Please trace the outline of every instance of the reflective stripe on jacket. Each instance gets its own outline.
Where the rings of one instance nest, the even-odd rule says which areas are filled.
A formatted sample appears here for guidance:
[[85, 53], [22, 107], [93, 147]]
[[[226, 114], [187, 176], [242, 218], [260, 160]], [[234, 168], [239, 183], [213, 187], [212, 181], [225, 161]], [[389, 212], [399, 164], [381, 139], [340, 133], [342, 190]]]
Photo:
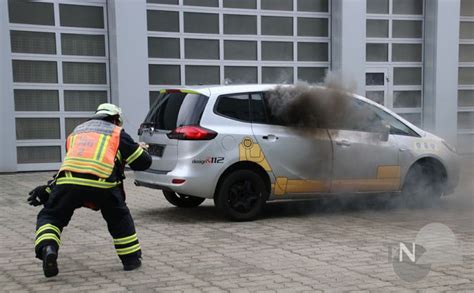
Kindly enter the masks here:
[[68, 136], [66, 148], [67, 153], [63, 163], [59, 171], [69, 171], [94, 175], [104, 179], [109, 177], [112, 173], [114, 168], [115, 158], [117, 154], [120, 141], [121, 128], [111, 123], [100, 120], [90, 120], [76, 127], [73, 132]]
[[69, 184], [77, 185], [86, 186], [105, 189], [112, 188], [119, 185], [122, 182], [109, 182], [102, 178], [96, 179], [91, 179], [75, 177], [72, 176], [71, 172], [67, 171], [64, 172], [64, 177], [61, 177], [56, 180], [56, 184], [58, 185]]

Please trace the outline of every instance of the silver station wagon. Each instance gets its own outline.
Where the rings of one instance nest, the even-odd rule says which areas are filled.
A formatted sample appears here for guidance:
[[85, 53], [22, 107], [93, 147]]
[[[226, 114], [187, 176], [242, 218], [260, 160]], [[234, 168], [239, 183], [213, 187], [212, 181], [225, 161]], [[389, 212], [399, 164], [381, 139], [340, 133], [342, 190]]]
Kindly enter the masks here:
[[135, 172], [137, 185], [161, 190], [168, 201], [177, 207], [194, 207], [200, 205], [206, 198], [213, 199], [216, 206], [224, 215], [233, 220], [250, 220], [257, 217], [266, 201], [311, 198], [319, 195], [367, 193], [389, 193], [405, 202], [417, 203], [435, 200], [442, 195], [452, 193], [458, 182], [459, 173], [458, 158], [455, 149], [442, 139], [415, 126], [389, 110], [363, 97], [322, 87], [312, 86], [305, 87], [277, 85], [241, 85], [233, 86], [197, 87], [161, 90], [139, 130], [140, 140], [147, 143], [153, 159], [152, 167], [145, 171]]

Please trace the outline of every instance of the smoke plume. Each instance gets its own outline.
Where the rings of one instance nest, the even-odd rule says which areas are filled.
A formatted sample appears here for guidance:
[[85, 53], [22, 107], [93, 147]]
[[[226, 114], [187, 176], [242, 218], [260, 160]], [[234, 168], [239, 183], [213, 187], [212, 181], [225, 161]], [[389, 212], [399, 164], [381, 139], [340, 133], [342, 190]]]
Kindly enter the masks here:
[[353, 129], [367, 130], [377, 132], [381, 126], [381, 122], [370, 108], [351, 97], [355, 87], [353, 83], [345, 83], [343, 78], [338, 74], [329, 72], [321, 86], [316, 86], [301, 82], [288, 86], [282, 85], [269, 92], [268, 102], [273, 119], [278, 123], [299, 129], [305, 131], [310, 131], [323, 128], [332, 129], [343, 129], [348, 126]]
[[[311, 85], [300, 81], [294, 85], [286, 85], [278, 86], [268, 93], [267, 100], [273, 122], [293, 128], [296, 134], [312, 136], [325, 129], [331, 130], [330, 135], [332, 139], [337, 139], [342, 130], [353, 130], [371, 134], [362, 136], [364, 140], [370, 140], [374, 145], [382, 142], [380, 134], [388, 130], [378, 108], [352, 97], [355, 89], [354, 83], [346, 82], [342, 75], [329, 72], [321, 85]], [[417, 194], [431, 190], [433, 194], [439, 194], [440, 185], [423, 179], [425, 174], [418, 172], [410, 172], [411, 181], [416, 182], [416, 189], [412, 188], [414, 198]], [[393, 207], [404, 205], [404, 200], [395, 196], [390, 203]], [[351, 201], [344, 197], [342, 203], [349, 203], [366, 207], [367, 201]], [[435, 202], [432, 198], [418, 198], [420, 204], [429, 206]], [[332, 155], [329, 153], [320, 153], [321, 158]], [[355, 138], [356, 131], [348, 139]], [[331, 173], [324, 177], [332, 178]], [[358, 155], [355, 149], [353, 155]]]

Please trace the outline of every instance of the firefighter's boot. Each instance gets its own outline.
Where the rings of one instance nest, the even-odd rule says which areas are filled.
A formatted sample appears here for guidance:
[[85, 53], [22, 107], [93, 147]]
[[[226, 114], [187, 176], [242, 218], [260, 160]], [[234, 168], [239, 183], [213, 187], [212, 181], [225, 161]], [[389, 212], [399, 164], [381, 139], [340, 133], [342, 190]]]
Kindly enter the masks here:
[[50, 245], [48, 245], [43, 248], [42, 261], [43, 259], [43, 267], [44, 275], [49, 278], [57, 275], [59, 271], [58, 272], [57, 260], [58, 254], [57, 250], [54, 246]]
[[127, 257], [129, 258], [124, 258], [122, 259], [123, 267], [125, 271], [129, 271], [137, 269], [141, 266], [141, 261], [139, 257]]

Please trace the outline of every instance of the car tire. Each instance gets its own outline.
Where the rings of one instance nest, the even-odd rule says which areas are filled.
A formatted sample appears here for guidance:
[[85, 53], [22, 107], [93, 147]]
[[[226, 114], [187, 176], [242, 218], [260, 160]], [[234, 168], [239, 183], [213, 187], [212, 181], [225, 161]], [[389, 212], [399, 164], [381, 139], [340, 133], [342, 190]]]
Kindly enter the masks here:
[[259, 174], [251, 170], [236, 170], [226, 176], [222, 182], [215, 197], [215, 203], [218, 209], [229, 219], [237, 221], [247, 221], [255, 219], [261, 211], [269, 195], [263, 179]]
[[442, 195], [442, 175], [428, 165], [418, 164], [414, 164], [409, 170], [405, 178], [406, 178], [401, 192], [401, 196], [403, 203], [406, 207], [419, 207], [432, 205], [437, 203], [437, 202]]
[[202, 202], [204, 202], [205, 198], [203, 198], [187, 195], [176, 193], [172, 191], [163, 191], [164, 196], [167, 200], [170, 203], [175, 206], [183, 208], [190, 208], [199, 206]]

